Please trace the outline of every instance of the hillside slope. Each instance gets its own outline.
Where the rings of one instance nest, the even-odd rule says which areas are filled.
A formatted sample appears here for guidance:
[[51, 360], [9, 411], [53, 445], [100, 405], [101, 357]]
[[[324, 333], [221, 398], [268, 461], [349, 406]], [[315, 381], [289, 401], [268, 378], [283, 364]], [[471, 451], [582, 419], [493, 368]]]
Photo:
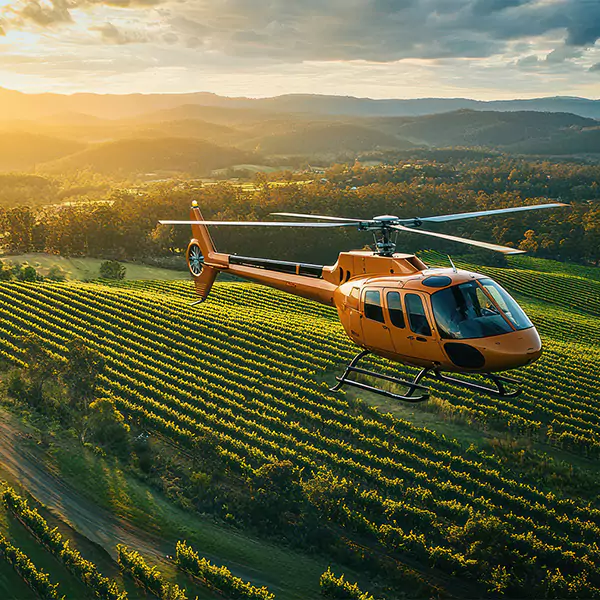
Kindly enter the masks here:
[[45, 164], [40, 168], [50, 172], [68, 172], [88, 168], [101, 173], [143, 174], [152, 172], [158, 174], [174, 172], [182, 172], [194, 175], [204, 175], [215, 169], [223, 168], [236, 164], [253, 162], [249, 154], [233, 148], [219, 146], [203, 140], [184, 138], [165, 138], [157, 137], [119, 140], [92, 146], [88, 149], [56, 161]]
[[[416, 576], [458, 597], [488, 597], [499, 589], [508, 597], [543, 597], [550, 590], [582, 598], [600, 596], [600, 565], [596, 543], [600, 533], [600, 478], [596, 461], [600, 456], [600, 317], [565, 305], [551, 268], [537, 271], [537, 286], [546, 292], [542, 300], [520, 298], [542, 334], [546, 352], [539, 362], [519, 372], [525, 388], [520, 398], [498, 400], [436, 384], [431, 402], [410, 411], [390, 402], [379, 410], [346, 394], [332, 395], [325, 384], [356, 351], [344, 335], [333, 310], [266, 289], [243, 283], [220, 283], [200, 309], [188, 306], [195, 296], [190, 282], [120, 282], [111, 286], [94, 284], [0, 284], [0, 355], [15, 355], [15, 337], [29, 331], [39, 334], [53, 351], [64, 356], [66, 340], [82, 334], [108, 361], [102, 391], [114, 397], [121, 411], [149, 431], [160, 432], [191, 453], [207, 436], [234, 481], [284, 459], [301, 469], [297, 484], [332, 528], [338, 554], [356, 566], [398, 593], [431, 594], [415, 583]], [[586, 272], [573, 267], [563, 277], [566, 289], [576, 296], [588, 285]], [[298, 533], [304, 526], [299, 513], [288, 507], [291, 531]], [[527, 292], [527, 273], [513, 286], [505, 268], [508, 288]], [[244, 522], [244, 513], [231, 517]], [[428, 421], [427, 430], [415, 423]]]
[[583, 128], [598, 126], [596, 121], [565, 113], [517, 112], [496, 112], [465, 110], [449, 113], [425, 116], [409, 120], [405, 118], [375, 120], [373, 124], [379, 124], [388, 131], [392, 131], [398, 135], [419, 142], [423, 142], [435, 146], [479, 146], [510, 147], [517, 144], [524, 144], [522, 150], [527, 152], [527, 145], [533, 146], [551, 140], [557, 142], [565, 136], [572, 136]]
[[359, 125], [340, 123], [311, 123], [288, 132], [263, 136], [247, 143], [263, 154], [271, 155], [290, 154], [320, 155], [334, 153], [365, 151], [379, 149], [410, 149], [414, 144], [393, 135]]
[[26, 132], [5, 131], [0, 134], [0, 171], [25, 170], [33, 169], [37, 164], [61, 158], [82, 150], [86, 145], [72, 140]]

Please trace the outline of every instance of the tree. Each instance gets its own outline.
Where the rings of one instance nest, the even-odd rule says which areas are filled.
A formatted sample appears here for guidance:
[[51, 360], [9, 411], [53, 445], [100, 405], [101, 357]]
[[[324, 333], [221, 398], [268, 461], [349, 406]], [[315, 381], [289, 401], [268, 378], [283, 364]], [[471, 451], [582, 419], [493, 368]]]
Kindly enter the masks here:
[[123, 415], [116, 407], [114, 400], [110, 398], [101, 398], [91, 403], [89, 407], [89, 413], [86, 419], [86, 430], [90, 438], [105, 448], [123, 457], [129, 456], [130, 450], [130, 428]]
[[297, 515], [293, 518], [294, 522], [302, 510], [304, 502], [304, 497], [302, 487], [300, 483], [300, 471], [290, 460], [284, 460], [264, 464], [254, 472], [254, 476], [250, 482], [251, 496], [254, 508], [262, 517], [263, 521], [277, 524], [291, 519], [292, 515]]
[[537, 252], [539, 245], [536, 239], [536, 234], [534, 230], [527, 230], [524, 235], [524, 238], [519, 245], [519, 249], [528, 252], [533, 253]]
[[81, 338], [74, 338], [67, 343], [67, 362], [62, 371], [62, 378], [68, 389], [70, 402], [73, 407], [85, 413], [96, 394], [98, 379], [105, 367], [105, 362], [101, 354], [96, 350], [92, 348]]
[[24, 282], [34, 282], [40, 279], [35, 268], [29, 265], [22, 265], [15, 268], [16, 274], [17, 279]]
[[19, 345], [23, 352], [23, 360], [27, 365], [19, 372], [14, 372], [9, 379], [9, 394], [18, 400], [25, 401], [34, 406], [39, 407], [44, 402], [44, 392], [47, 384], [53, 381], [56, 374], [56, 360], [48, 349], [44, 347], [43, 340], [34, 333], [20, 338]]
[[13, 277], [14, 276], [13, 269], [8, 265], [3, 262], [0, 262], [0, 281], [10, 281]]
[[100, 278], [106, 279], [117, 280], [124, 280], [126, 272], [126, 268], [121, 264], [117, 261], [113, 260], [109, 260], [102, 263], [100, 267]]

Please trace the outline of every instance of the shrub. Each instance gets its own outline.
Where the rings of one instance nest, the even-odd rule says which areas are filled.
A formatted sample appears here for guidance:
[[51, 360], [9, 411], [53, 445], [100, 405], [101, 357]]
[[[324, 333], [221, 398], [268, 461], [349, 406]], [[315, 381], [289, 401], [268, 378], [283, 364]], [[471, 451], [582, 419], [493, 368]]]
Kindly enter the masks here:
[[339, 600], [374, 600], [373, 596], [367, 593], [362, 592], [356, 583], [352, 584], [347, 581], [343, 575], [336, 577], [329, 567], [322, 575], [319, 583], [322, 595], [328, 598]]
[[10, 281], [14, 276], [13, 269], [8, 265], [1, 261], [0, 262], [0, 281]]
[[109, 260], [101, 263], [99, 272], [100, 278], [106, 279], [117, 280], [124, 280], [126, 272], [126, 268], [122, 264], [117, 261], [113, 260]]
[[65, 281], [66, 277], [66, 272], [59, 266], [55, 265], [50, 268], [47, 275], [47, 279], [57, 282], [61, 282]]
[[15, 266], [13, 272], [19, 281], [28, 282], [34, 282], [43, 279], [38, 274], [35, 268], [29, 265], [25, 264], [26, 265]]

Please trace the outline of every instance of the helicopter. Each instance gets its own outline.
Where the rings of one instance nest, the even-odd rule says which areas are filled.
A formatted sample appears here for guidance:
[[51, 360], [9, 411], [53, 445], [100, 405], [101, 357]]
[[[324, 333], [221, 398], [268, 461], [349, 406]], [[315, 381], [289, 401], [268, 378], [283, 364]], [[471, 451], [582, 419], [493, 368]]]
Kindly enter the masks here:
[[[422, 382], [427, 377], [494, 397], [514, 398], [522, 392], [519, 381], [503, 372], [534, 363], [542, 354], [542, 345], [537, 330], [523, 310], [505, 289], [486, 275], [457, 269], [451, 259], [452, 268], [430, 268], [416, 255], [396, 252], [396, 236], [401, 232], [410, 232], [484, 248], [509, 255], [524, 253], [518, 249], [422, 229], [421, 225], [495, 215], [568, 206], [560, 202], [426, 217], [402, 218], [392, 215], [363, 219], [296, 213], [270, 213], [275, 216], [296, 219], [292, 221], [225, 221], [205, 220], [195, 199], [190, 210], [190, 221], [160, 220], [161, 225], [191, 225], [192, 237], [187, 249], [187, 261], [199, 299], [193, 305], [199, 304], [207, 298], [219, 273], [228, 273], [336, 308], [341, 323], [347, 335], [361, 350], [349, 363], [330, 391], [335, 392], [347, 385], [413, 404], [427, 400], [431, 390]], [[374, 234], [376, 250], [356, 250], [340, 253], [336, 263], [330, 266], [218, 253], [207, 226], [322, 228], [353, 227]], [[412, 381], [361, 367], [360, 362], [371, 354], [420, 369]], [[407, 390], [401, 394], [357, 379], [353, 374], [366, 375], [378, 382], [389, 382]], [[456, 374], [477, 374], [484, 382], [457, 377]]]

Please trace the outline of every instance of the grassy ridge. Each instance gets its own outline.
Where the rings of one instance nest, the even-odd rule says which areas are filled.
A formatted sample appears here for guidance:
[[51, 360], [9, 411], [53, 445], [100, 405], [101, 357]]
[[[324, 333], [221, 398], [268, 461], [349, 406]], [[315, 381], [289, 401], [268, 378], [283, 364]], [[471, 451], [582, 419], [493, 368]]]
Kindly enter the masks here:
[[[105, 260], [85, 257], [65, 257], [57, 255], [37, 253], [28, 254], [0, 256], [0, 260], [6, 264], [15, 265], [28, 264], [36, 268], [39, 274], [46, 276], [52, 268], [58, 268], [67, 279], [86, 280], [98, 278], [100, 266]], [[127, 262], [122, 262], [126, 269], [126, 279], [149, 280], [159, 279], [163, 280], [180, 279], [189, 280], [189, 275], [187, 271], [180, 271]]]
[[[72, 334], [83, 335], [105, 356], [108, 366], [103, 386], [127, 416], [192, 448], [196, 437], [210, 433], [219, 454], [235, 473], [252, 473], [273, 460], [287, 459], [302, 469], [307, 487], [318, 477], [339, 477], [352, 484], [328, 516], [350, 539], [359, 540], [394, 561], [406, 561], [430, 576], [442, 577], [450, 589], [464, 579], [475, 581], [480, 594], [502, 591], [509, 595], [544, 594], [568, 588], [573, 596], [588, 597], [600, 595], [599, 554], [594, 544], [600, 534], [597, 481], [546, 456], [543, 470], [527, 452], [494, 452], [486, 446], [467, 446], [440, 434], [356, 402], [346, 395], [329, 395], [325, 382], [355, 352], [330, 309], [247, 284], [223, 283], [199, 310], [188, 307], [193, 294], [190, 282], [122, 282], [111, 286], [95, 284], [3, 284], [0, 288], [0, 353], [17, 354], [12, 339], [27, 330], [43, 336], [59, 357]], [[518, 400], [496, 400], [444, 386], [437, 386], [428, 409], [441, 420], [450, 419], [577, 454], [579, 460], [600, 456], [599, 317], [565, 307], [565, 292], [556, 285], [556, 274], [536, 271], [546, 295], [542, 301], [530, 299], [523, 304], [543, 335], [546, 351], [541, 361], [522, 371], [526, 391]], [[506, 269], [508, 288], [528, 285], [518, 269]], [[594, 289], [574, 273], [570, 288]]]

